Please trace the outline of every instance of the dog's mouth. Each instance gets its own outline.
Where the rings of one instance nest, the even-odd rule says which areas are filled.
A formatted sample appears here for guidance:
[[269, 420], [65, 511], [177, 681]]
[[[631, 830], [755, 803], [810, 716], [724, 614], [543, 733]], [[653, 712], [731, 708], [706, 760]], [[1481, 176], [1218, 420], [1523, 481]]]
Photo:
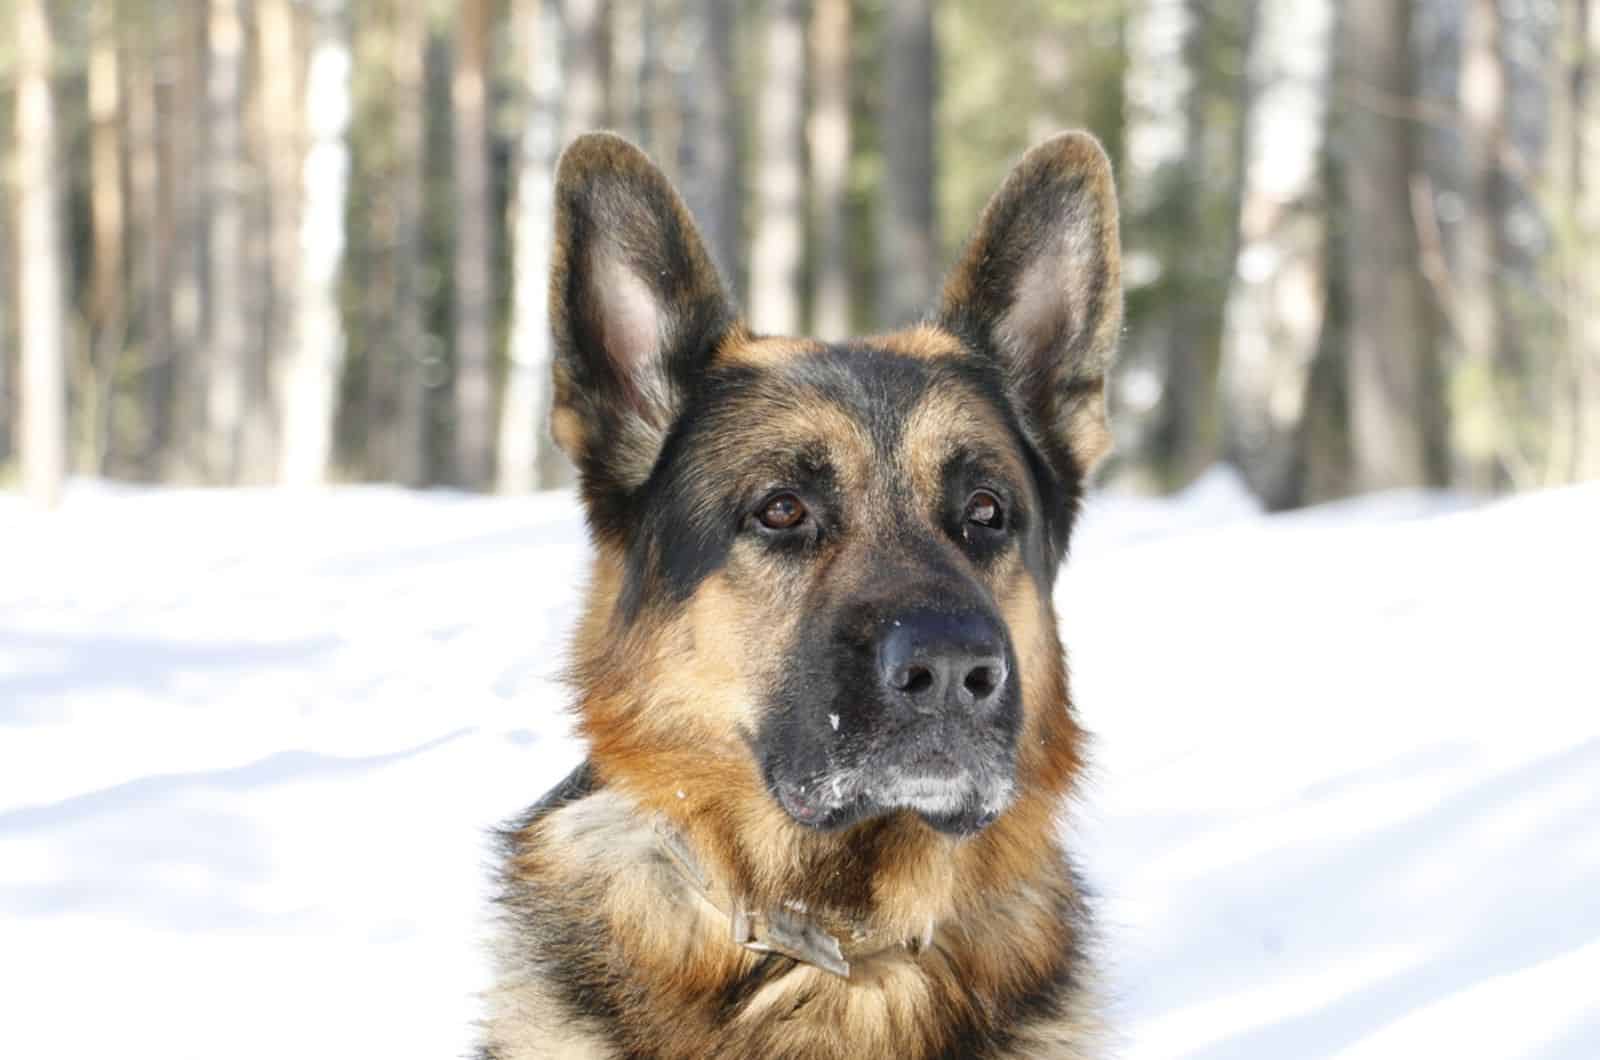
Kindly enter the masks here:
[[867, 764], [831, 770], [801, 780], [775, 779], [769, 784], [779, 805], [799, 824], [821, 830], [836, 830], [867, 819], [902, 811], [912, 812], [932, 828], [946, 834], [971, 835], [992, 824], [1015, 797], [1011, 770], [966, 763], [944, 752], [932, 752], [888, 764]]

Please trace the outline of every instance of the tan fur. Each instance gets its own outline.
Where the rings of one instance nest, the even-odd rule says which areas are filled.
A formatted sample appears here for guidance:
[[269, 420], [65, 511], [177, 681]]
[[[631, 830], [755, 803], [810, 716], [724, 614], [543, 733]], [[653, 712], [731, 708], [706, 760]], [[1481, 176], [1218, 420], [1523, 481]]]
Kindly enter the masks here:
[[[1108, 163], [1091, 137], [1067, 133], [1030, 151], [994, 198], [929, 324], [860, 341], [865, 353], [919, 379], [895, 407], [894, 431], [785, 369], [838, 353], [810, 340], [753, 336], [726, 311], [720, 284], [681, 201], [639, 151], [608, 135], [581, 138], [561, 161], [551, 307], [558, 350], [552, 419], [558, 442], [581, 466], [597, 547], [569, 670], [590, 771], [583, 783], [509, 833], [497, 985], [487, 995], [485, 1055], [493, 1059], [645, 1057], [680, 1060], [955, 1056], [979, 1049], [991, 1060], [1098, 1056], [1101, 1036], [1083, 958], [1089, 919], [1059, 840], [1058, 814], [1082, 772], [1085, 737], [1075, 720], [1048, 583], [1056, 568], [1018, 546], [990, 553], [948, 526], [945, 474], [975, 453], [1016, 489], [1041, 493], [1045, 477], [1072, 490], [1106, 450], [1105, 379], [1121, 318], [1115, 202]], [[751, 746], [799, 635], [842, 602], [905, 606], [882, 599], [939, 570], [1003, 621], [1021, 691], [1012, 801], [987, 827], [961, 838], [938, 831], [905, 809], [828, 832], [799, 826], [768, 789]], [[784, 487], [787, 466], [821, 458], [846, 519], [805, 563], [744, 532], [671, 593], [643, 581], [688, 547], [637, 532], [635, 498], [667, 480], [657, 469], [692, 468], [696, 478], [669, 496], [685, 526], [729, 518], [726, 497], [753, 498]], [[739, 947], [715, 893], [757, 910], [796, 908], [834, 934], [920, 941], [932, 923], [931, 944], [852, 950], [850, 977]], [[662, 450], [690, 391], [716, 370], [746, 382], [723, 403], [700, 401], [693, 463], [673, 464]], [[709, 886], [694, 885], [662, 845], [663, 828], [686, 843]], [[953, 362], [989, 356], [985, 375]]]
[[[941, 1023], [936, 1011], [952, 1005], [981, 1005], [1030, 971], [1028, 947], [996, 949], [995, 937], [1037, 941], [1042, 960], [1063, 929], [1045, 893], [1023, 885], [976, 916], [949, 920], [938, 930], [932, 949], [918, 958], [897, 951], [860, 963], [848, 982], [818, 969], [799, 968], [752, 996], [732, 1026], [718, 1026], [705, 1003], [723, 984], [761, 959], [727, 942], [725, 921], [656, 856], [649, 812], [622, 793], [606, 791], [554, 813], [538, 826], [541, 834], [527, 847], [539, 853], [518, 866], [519, 871], [551, 878], [555, 887], [603, 914], [616, 938], [627, 940], [626, 965], [639, 979], [654, 982], [673, 1003], [654, 1009], [648, 1024], [633, 1029], [636, 1039], [662, 1058], [708, 1060], [756, 1057], [890, 1057], [911, 1055], [937, 1044], [927, 1033]], [[533, 979], [512, 979], [491, 994], [490, 1042], [506, 1056], [607, 1057], [606, 1045], [569, 1019], [544, 985]], [[1087, 1004], [1030, 1030], [1006, 1057], [1074, 1057], [1100, 1035]], [[786, 1019], [799, 1003], [804, 1005], [807, 1020]]]

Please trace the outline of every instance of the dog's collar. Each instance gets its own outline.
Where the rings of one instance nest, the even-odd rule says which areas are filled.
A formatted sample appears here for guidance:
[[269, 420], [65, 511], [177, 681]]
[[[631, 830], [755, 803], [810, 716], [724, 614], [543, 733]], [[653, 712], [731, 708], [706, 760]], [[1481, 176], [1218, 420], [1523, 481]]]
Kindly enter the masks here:
[[661, 849], [686, 884], [729, 921], [731, 940], [745, 949], [760, 953], [776, 952], [844, 978], [851, 976], [851, 963], [902, 948], [915, 958], [931, 944], [934, 925], [931, 918], [920, 936], [907, 939], [872, 929], [860, 921], [843, 921], [826, 926], [798, 903], [786, 903], [775, 909], [759, 909], [715, 883], [702, 867], [683, 835], [664, 819], [657, 819], [655, 830]]

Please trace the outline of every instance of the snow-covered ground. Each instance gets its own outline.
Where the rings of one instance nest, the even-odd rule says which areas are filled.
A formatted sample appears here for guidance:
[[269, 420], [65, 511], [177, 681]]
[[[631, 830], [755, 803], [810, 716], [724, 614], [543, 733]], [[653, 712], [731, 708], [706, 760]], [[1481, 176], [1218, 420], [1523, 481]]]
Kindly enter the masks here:
[[[52, 517], [0, 495], [0, 1058], [449, 1057], [465, 1054], [484, 968], [478, 946], [491, 825], [533, 799], [578, 760], [553, 680], [587, 550], [570, 495], [504, 501], [353, 487], [310, 498], [271, 492], [144, 491], [81, 483]], [[1097, 736], [1094, 777], [1069, 834], [1101, 893], [1114, 1014], [1127, 1058], [1597, 1058], [1600, 1037], [1600, 485], [1477, 506], [1437, 495], [1388, 495], [1281, 517], [1261, 517], [1227, 474], [1215, 473], [1175, 501], [1094, 498], [1057, 593], [1082, 713]]]

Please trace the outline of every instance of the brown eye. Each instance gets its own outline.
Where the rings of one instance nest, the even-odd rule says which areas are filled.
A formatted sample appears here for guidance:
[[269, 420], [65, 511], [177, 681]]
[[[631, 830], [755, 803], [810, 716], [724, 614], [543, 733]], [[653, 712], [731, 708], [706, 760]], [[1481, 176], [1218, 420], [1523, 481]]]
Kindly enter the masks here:
[[966, 522], [994, 530], [1001, 530], [1004, 525], [1004, 514], [997, 496], [985, 490], [977, 490], [967, 501], [964, 517]]
[[797, 526], [806, 519], [807, 511], [803, 503], [794, 494], [784, 493], [770, 499], [758, 515], [759, 520], [764, 527], [773, 530], [787, 530]]

